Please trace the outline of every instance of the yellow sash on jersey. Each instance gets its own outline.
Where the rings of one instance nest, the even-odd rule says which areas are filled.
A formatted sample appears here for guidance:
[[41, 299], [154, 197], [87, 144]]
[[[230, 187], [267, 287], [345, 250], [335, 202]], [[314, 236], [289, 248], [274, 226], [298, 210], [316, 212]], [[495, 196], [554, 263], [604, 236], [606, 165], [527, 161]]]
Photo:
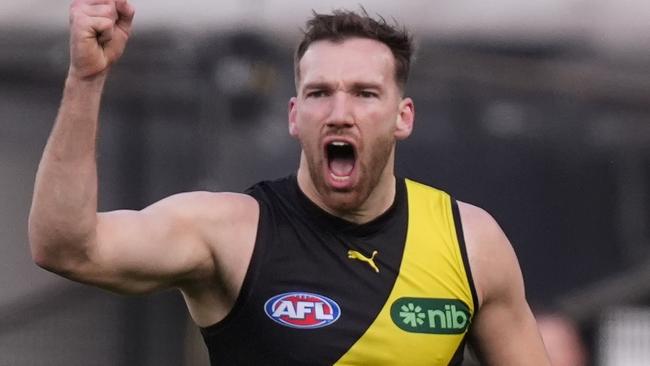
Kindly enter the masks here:
[[410, 366], [425, 365], [448, 365], [463, 339], [475, 310], [472, 293], [462, 256], [453, 218], [451, 197], [444, 192], [406, 179], [408, 203], [408, 226], [405, 246], [399, 274], [387, 301], [377, 317], [360, 339], [337, 361], [336, 365], [406, 365]]

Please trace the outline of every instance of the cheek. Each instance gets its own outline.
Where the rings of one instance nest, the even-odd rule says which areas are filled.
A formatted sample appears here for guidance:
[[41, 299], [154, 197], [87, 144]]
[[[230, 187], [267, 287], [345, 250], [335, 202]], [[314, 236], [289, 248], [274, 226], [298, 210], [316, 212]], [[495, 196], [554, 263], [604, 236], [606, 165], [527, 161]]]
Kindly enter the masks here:
[[318, 148], [318, 132], [316, 129], [314, 124], [309, 122], [310, 121], [302, 120], [300, 122], [295, 124], [295, 133], [293, 136], [297, 139], [304, 150], [311, 152]]
[[372, 160], [379, 157], [382, 159], [390, 152], [395, 142], [396, 120], [396, 116], [386, 113], [376, 113], [375, 115], [369, 116], [369, 123], [365, 124], [361, 130], [365, 147], [364, 147], [366, 158]]
[[302, 101], [302, 108], [300, 109], [300, 113], [301, 117], [311, 120], [316, 119], [320, 119], [324, 117], [329, 109], [329, 103], [327, 98], [309, 99], [309, 98]]
[[295, 127], [296, 131], [300, 134], [304, 134], [311, 130], [316, 129], [319, 123], [323, 118], [322, 114], [317, 108], [309, 107], [304, 107], [299, 111], [297, 111], [295, 118]]
[[396, 130], [396, 123], [397, 119], [395, 113], [381, 112], [377, 112], [367, 116], [369, 117], [365, 120], [368, 121], [365, 131], [371, 141], [380, 140], [385, 142], [386, 140], [394, 138], [394, 133]]
[[370, 128], [366, 133], [364, 140], [363, 146], [362, 146], [364, 158], [361, 158], [367, 163], [370, 161], [381, 160], [385, 159], [386, 155], [390, 152], [395, 140], [393, 134], [393, 129], [385, 126], [379, 127], [375, 126], [374, 128]]

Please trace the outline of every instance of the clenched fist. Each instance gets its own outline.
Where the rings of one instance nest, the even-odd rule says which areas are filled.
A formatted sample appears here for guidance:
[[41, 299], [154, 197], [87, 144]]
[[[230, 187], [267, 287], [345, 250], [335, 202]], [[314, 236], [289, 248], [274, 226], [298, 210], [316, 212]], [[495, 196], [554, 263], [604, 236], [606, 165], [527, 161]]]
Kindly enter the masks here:
[[125, 0], [74, 0], [70, 7], [70, 75], [79, 78], [90, 78], [105, 73], [112, 64], [117, 61], [124, 51], [129, 36], [134, 15], [134, 8]]

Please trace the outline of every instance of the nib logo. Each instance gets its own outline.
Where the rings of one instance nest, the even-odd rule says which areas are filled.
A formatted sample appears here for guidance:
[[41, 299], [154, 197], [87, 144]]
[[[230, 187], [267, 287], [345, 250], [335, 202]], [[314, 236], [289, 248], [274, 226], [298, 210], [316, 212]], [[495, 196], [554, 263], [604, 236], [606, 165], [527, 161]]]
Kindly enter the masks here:
[[400, 298], [393, 303], [391, 307], [391, 317], [394, 323], [401, 329], [408, 332], [419, 333], [442, 334], [460, 334], [466, 331], [470, 322], [470, 315], [469, 308], [461, 301], [454, 299], [403, 298]]
[[421, 306], [416, 306], [411, 303], [406, 304], [408, 305], [403, 305], [400, 307], [401, 311], [400, 310], [399, 315], [402, 319], [403, 323], [409, 325], [414, 328], [425, 323], [426, 314], [421, 312], [422, 310]]

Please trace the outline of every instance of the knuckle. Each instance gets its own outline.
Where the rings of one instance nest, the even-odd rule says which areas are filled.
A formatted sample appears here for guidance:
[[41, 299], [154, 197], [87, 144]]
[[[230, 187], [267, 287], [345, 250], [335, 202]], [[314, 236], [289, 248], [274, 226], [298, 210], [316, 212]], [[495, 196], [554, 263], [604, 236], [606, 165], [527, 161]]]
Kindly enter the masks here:
[[78, 13], [79, 9], [79, 6], [74, 3], [70, 5], [69, 10], [69, 14], [72, 16]]
[[83, 6], [79, 4], [72, 4], [70, 7], [69, 15], [71, 20], [77, 20], [82, 19], [86, 17], [88, 17]]
[[110, 30], [112, 31], [113, 27], [115, 24], [114, 20], [109, 18], [101, 18], [100, 23], [101, 27], [105, 29]]
[[69, 19], [70, 23], [75, 24], [80, 22], [83, 15], [78, 8], [72, 8], [70, 12]]
[[85, 2], [81, 0], [75, 0], [70, 3], [70, 9], [78, 9], [85, 5]]

